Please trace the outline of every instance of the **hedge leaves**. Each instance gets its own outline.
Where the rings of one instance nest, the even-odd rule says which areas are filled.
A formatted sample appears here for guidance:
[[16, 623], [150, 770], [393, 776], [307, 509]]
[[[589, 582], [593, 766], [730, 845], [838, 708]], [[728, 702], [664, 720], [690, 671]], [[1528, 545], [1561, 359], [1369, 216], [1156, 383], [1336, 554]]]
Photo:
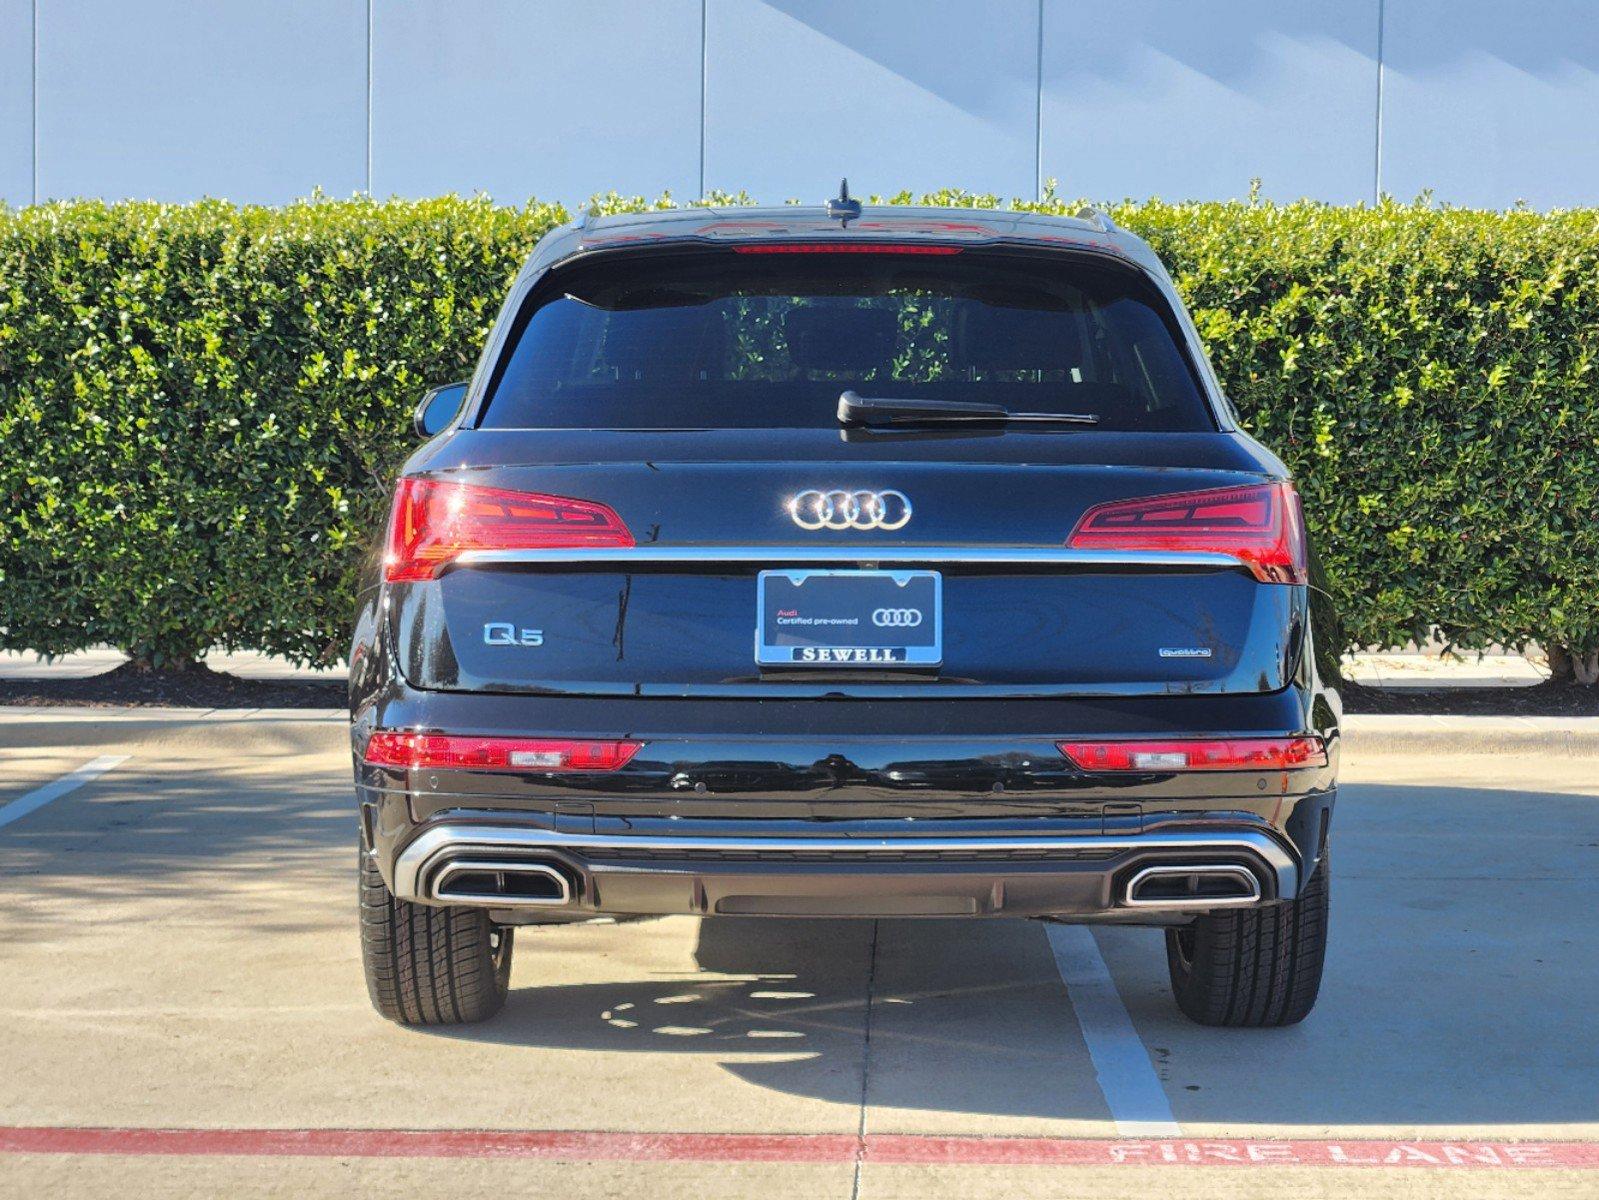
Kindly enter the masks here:
[[[276, 209], [77, 201], [0, 213], [0, 646], [58, 653], [106, 641], [153, 661], [188, 659], [214, 644], [324, 662], [344, 652], [354, 571], [367, 539], [381, 526], [387, 481], [412, 448], [409, 411], [426, 386], [467, 376], [510, 280], [538, 237], [569, 216], [559, 206], [448, 198], [418, 202], [310, 201]], [[1244, 423], [1286, 459], [1296, 476], [1352, 644], [1398, 644], [1435, 628], [1465, 648], [1535, 639], [1591, 653], [1599, 644], [1599, 211], [1484, 213], [1388, 203], [1373, 209], [1301, 204], [1151, 202], [1114, 207], [1112, 217], [1148, 239], [1173, 271]], [[994, 198], [949, 193], [926, 201], [991, 206]], [[611, 195], [604, 209], [641, 206]]]

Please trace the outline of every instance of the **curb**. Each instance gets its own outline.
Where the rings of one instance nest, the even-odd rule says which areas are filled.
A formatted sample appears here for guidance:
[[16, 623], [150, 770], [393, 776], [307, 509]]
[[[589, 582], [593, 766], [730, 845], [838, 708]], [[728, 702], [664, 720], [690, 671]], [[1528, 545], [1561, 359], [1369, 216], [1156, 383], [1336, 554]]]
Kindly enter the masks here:
[[343, 709], [286, 708], [211, 708], [128, 705], [106, 706], [56, 706], [0, 705], [0, 725], [7, 723], [73, 722], [129, 724], [238, 723], [242, 722], [347, 723], [349, 714]]
[[1341, 728], [1346, 750], [1358, 754], [1445, 752], [1479, 754], [1547, 754], [1568, 757], [1599, 757], [1599, 717], [1509, 717], [1352, 714], [1344, 716]]
[[[1567, 757], [1599, 757], [1599, 717], [1505, 717], [1354, 714], [1344, 716], [1342, 729], [1345, 751], [1361, 755], [1438, 752], [1480, 754], [1549, 754]], [[341, 709], [252, 708], [169, 708], [137, 706], [0, 706], [0, 723], [82, 722], [92, 724], [229, 724], [252, 723], [297, 724], [344, 724], [349, 717]]]

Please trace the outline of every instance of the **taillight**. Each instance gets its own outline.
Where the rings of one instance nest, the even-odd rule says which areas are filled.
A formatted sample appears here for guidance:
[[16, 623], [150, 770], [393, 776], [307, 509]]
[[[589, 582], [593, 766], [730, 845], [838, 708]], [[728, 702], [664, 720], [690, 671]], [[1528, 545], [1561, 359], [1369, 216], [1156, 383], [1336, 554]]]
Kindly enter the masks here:
[[1305, 583], [1308, 576], [1306, 544], [1300, 501], [1291, 483], [1277, 483], [1207, 490], [1112, 502], [1094, 506], [1083, 517], [1066, 542], [1068, 548], [1205, 552], [1227, 554], [1248, 566], [1259, 581], [1274, 583]]
[[960, 253], [962, 247], [913, 243], [825, 242], [760, 243], [734, 246], [734, 251], [743, 254], [888, 254], [946, 256]]
[[1060, 742], [1057, 749], [1076, 766], [1086, 772], [1156, 772], [1210, 770], [1282, 770], [1325, 766], [1327, 761], [1323, 740], [1312, 737], [1254, 739]]
[[392, 583], [431, 580], [461, 554], [471, 551], [595, 546], [632, 547], [635, 541], [617, 513], [603, 504], [569, 498], [444, 481], [403, 478], [396, 489], [386, 543], [385, 578]]
[[610, 772], [625, 766], [639, 750], [643, 743], [618, 740], [535, 739], [389, 732], [376, 732], [369, 739], [363, 760], [369, 764], [407, 768], [526, 770], [545, 772]]

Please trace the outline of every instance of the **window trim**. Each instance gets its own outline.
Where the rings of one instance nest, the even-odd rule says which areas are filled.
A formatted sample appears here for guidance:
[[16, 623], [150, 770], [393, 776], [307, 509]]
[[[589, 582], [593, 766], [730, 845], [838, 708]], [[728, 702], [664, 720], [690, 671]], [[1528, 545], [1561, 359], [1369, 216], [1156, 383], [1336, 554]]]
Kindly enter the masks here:
[[[512, 287], [486, 343], [462, 412], [459, 428], [480, 429], [523, 331], [538, 305], [563, 276], [607, 259], [653, 260], [662, 258], [733, 255], [743, 243], [687, 237], [645, 246], [611, 246], [582, 251], [558, 259], [536, 271], [524, 274]], [[1180, 431], [1188, 434], [1239, 431], [1231, 407], [1204, 355], [1204, 349], [1185, 306], [1165, 272], [1156, 272], [1120, 253], [1111, 253], [1088, 246], [1048, 246], [1026, 238], [1011, 238], [962, 248], [975, 257], [1011, 257], [1031, 260], [1048, 259], [1091, 263], [1095, 267], [1121, 271], [1136, 279], [1159, 305], [1151, 305], [1167, 328], [1211, 423], [1210, 429]], [[548, 426], [505, 426], [504, 432], [544, 429]]]

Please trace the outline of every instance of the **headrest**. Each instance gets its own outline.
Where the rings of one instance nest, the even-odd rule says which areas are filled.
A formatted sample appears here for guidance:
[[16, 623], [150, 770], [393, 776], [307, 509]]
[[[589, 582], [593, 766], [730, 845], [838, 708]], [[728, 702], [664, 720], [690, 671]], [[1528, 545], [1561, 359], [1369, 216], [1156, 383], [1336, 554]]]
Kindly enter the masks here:
[[609, 314], [602, 351], [605, 364], [616, 369], [622, 378], [668, 379], [677, 380], [697, 378], [703, 370], [714, 377], [722, 373], [727, 327], [719, 309], [708, 306], [633, 309]]
[[898, 315], [887, 309], [809, 305], [792, 309], [784, 316], [783, 329], [791, 361], [800, 369], [830, 372], [860, 372], [891, 363], [898, 334]]
[[956, 332], [961, 364], [982, 370], [1003, 371], [1037, 370], [1060, 371], [1084, 364], [1080, 317], [1073, 312], [1056, 309], [1018, 308], [969, 303], [959, 307]]

